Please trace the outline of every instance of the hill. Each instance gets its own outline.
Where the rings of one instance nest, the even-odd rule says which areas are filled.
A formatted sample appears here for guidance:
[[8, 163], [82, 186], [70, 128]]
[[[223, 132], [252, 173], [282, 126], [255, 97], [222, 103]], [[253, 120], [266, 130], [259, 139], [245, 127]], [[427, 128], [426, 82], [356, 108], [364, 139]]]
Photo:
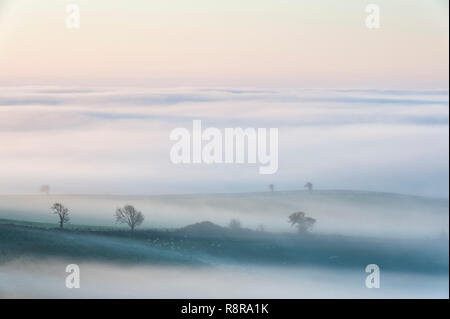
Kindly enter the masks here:
[[27, 220], [54, 224], [55, 220], [49, 209], [54, 202], [62, 202], [70, 209], [72, 224], [115, 227], [113, 215], [116, 208], [128, 204], [132, 204], [144, 213], [146, 217], [143, 227], [150, 228], [177, 228], [203, 220], [208, 220], [219, 225], [227, 225], [231, 218], [238, 218], [244, 227], [254, 229], [262, 223], [268, 231], [285, 232], [293, 231], [287, 222], [287, 216], [294, 211], [302, 211], [318, 220], [314, 229], [315, 233], [408, 238], [413, 237], [438, 237], [444, 234], [448, 237], [449, 207], [448, 199], [429, 198], [386, 193], [351, 191], [330, 191], [319, 190], [311, 192], [302, 191], [254, 193], [139, 196], [85, 195], [0, 195], [0, 218]]

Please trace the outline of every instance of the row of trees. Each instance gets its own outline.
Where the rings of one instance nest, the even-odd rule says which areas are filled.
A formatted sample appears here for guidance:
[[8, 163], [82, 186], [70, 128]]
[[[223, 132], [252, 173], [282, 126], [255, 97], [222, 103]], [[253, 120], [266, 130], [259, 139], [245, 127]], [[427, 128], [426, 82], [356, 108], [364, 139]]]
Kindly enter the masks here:
[[[118, 208], [115, 213], [116, 223], [128, 225], [132, 231], [138, 226], [142, 224], [144, 220], [144, 216], [141, 212], [136, 210], [132, 205], [127, 205], [122, 208]], [[62, 230], [65, 223], [70, 222], [69, 209], [60, 203], [55, 203], [51, 208], [53, 213], [57, 215], [59, 219], [59, 225]]]
[[[305, 234], [309, 233], [309, 232], [316, 222], [316, 219], [309, 217], [302, 211], [293, 213], [288, 217], [288, 221], [292, 226], [296, 227], [299, 234]], [[228, 225], [229, 228], [233, 230], [237, 230], [242, 228], [241, 223], [238, 219], [231, 219]], [[259, 224], [257, 227], [257, 231], [261, 231], [262, 232], [266, 230], [263, 224]]]
[[[128, 225], [133, 232], [136, 227], [142, 224], [144, 220], [144, 216], [142, 212], [138, 211], [131, 205], [127, 205], [117, 209], [115, 213], [115, 217], [116, 223]], [[289, 217], [289, 222], [291, 226], [295, 226], [300, 234], [307, 234], [316, 222], [314, 218], [309, 217], [303, 212], [294, 212]], [[69, 209], [60, 203], [55, 203], [51, 208], [54, 214], [58, 215], [60, 228], [63, 229], [65, 223], [70, 222]], [[240, 221], [237, 219], [232, 219], [228, 225], [230, 229], [236, 230], [242, 228]], [[265, 231], [264, 226], [260, 224], [257, 229], [260, 231]]]

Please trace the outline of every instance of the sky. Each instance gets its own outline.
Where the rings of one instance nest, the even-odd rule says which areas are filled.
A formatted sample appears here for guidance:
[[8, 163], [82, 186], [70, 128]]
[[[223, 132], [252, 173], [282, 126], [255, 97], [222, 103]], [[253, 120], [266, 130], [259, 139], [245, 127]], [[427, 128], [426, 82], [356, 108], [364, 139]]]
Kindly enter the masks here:
[[[425, 0], [403, 1], [376, 1], [380, 8], [380, 29], [369, 29], [365, 26], [367, 1], [298, 0], [192, 0], [150, 1], [136, 0], [131, 4], [127, 0], [65, 1], [0, 0], [0, 85], [109, 85], [167, 87], [188, 86], [235, 86], [275, 88], [286, 87], [313, 87], [442, 89], [448, 87], [448, 22], [448, 1]], [[80, 29], [66, 29], [66, 6], [71, 2], [80, 6]]]
[[[376, 1], [380, 8], [380, 29], [369, 29], [365, 26], [367, 1], [255, 0], [128, 1], [123, 0], [61, 1], [0, 0], [0, 194], [35, 193], [41, 184], [51, 184], [53, 193], [147, 194], [205, 192], [266, 191], [268, 184], [275, 183], [278, 189], [302, 189], [306, 181], [313, 181], [318, 188], [384, 191], [448, 198], [449, 175], [448, 120], [449, 19], [447, 1]], [[279, 169], [276, 175], [261, 176], [256, 166], [177, 166], [170, 162], [169, 132], [176, 127], [190, 128], [194, 119], [221, 129], [229, 127], [279, 127]], [[68, 29], [66, 7], [71, 2], [80, 6], [80, 29]]]

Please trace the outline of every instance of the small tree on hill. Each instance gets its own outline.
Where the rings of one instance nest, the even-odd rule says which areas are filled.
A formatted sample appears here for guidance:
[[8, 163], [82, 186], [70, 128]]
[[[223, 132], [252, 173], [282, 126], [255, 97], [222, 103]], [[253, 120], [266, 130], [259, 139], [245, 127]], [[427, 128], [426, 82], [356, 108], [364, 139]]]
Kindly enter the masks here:
[[317, 221], [313, 218], [309, 217], [306, 216], [304, 212], [295, 212], [297, 213], [292, 213], [289, 217], [289, 221], [291, 225], [297, 227], [298, 232], [301, 234], [306, 234], [312, 227], [315, 223]]
[[59, 219], [59, 224], [61, 229], [63, 229], [65, 223], [66, 223], [70, 220], [68, 208], [64, 207], [65, 206], [59, 203], [55, 203], [51, 208], [54, 214], [58, 215]]
[[50, 192], [50, 186], [48, 185], [42, 185], [40, 188], [40, 192], [46, 194], [47, 196]]
[[122, 223], [126, 224], [130, 227], [131, 231], [134, 231], [135, 227], [140, 225], [144, 222], [144, 217], [142, 213], [141, 212], [136, 210], [132, 205], [127, 205], [122, 208], [118, 208], [115, 213], [116, 223]]
[[303, 186], [309, 190], [307, 191], [313, 191], [313, 184], [310, 182], [308, 182]]
[[235, 230], [242, 228], [241, 227], [241, 222], [237, 219], [231, 219], [229, 224], [229, 228]]

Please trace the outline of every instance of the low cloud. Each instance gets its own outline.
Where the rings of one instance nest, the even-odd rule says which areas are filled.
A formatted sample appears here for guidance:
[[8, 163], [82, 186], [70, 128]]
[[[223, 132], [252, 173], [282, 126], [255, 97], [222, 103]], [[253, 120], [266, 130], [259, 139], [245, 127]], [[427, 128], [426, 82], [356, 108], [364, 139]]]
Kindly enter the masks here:
[[[116, 193], [137, 194], [182, 192], [187, 189], [200, 192], [262, 190], [269, 183], [276, 183], [281, 188], [301, 188], [305, 180], [314, 180], [319, 187], [376, 190], [444, 197], [448, 197], [448, 134], [449, 126], [448, 91], [352, 90], [278, 90], [189, 88], [169, 89], [45, 87], [2, 87], [0, 91], [0, 155], [2, 159], [0, 193], [31, 193], [42, 183], [52, 184], [54, 191], [61, 193]], [[169, 133], [175, 127], [191, 127], [193, 119], [201, 119], [205, 127], [277, 127], [280, 131], [280, 167], [278, 173], [270, 178], [259, 176], [256, 168], [248, 165], [228, 166], [178, 166], [170, 163], [169, 152], [170, 148]]]

